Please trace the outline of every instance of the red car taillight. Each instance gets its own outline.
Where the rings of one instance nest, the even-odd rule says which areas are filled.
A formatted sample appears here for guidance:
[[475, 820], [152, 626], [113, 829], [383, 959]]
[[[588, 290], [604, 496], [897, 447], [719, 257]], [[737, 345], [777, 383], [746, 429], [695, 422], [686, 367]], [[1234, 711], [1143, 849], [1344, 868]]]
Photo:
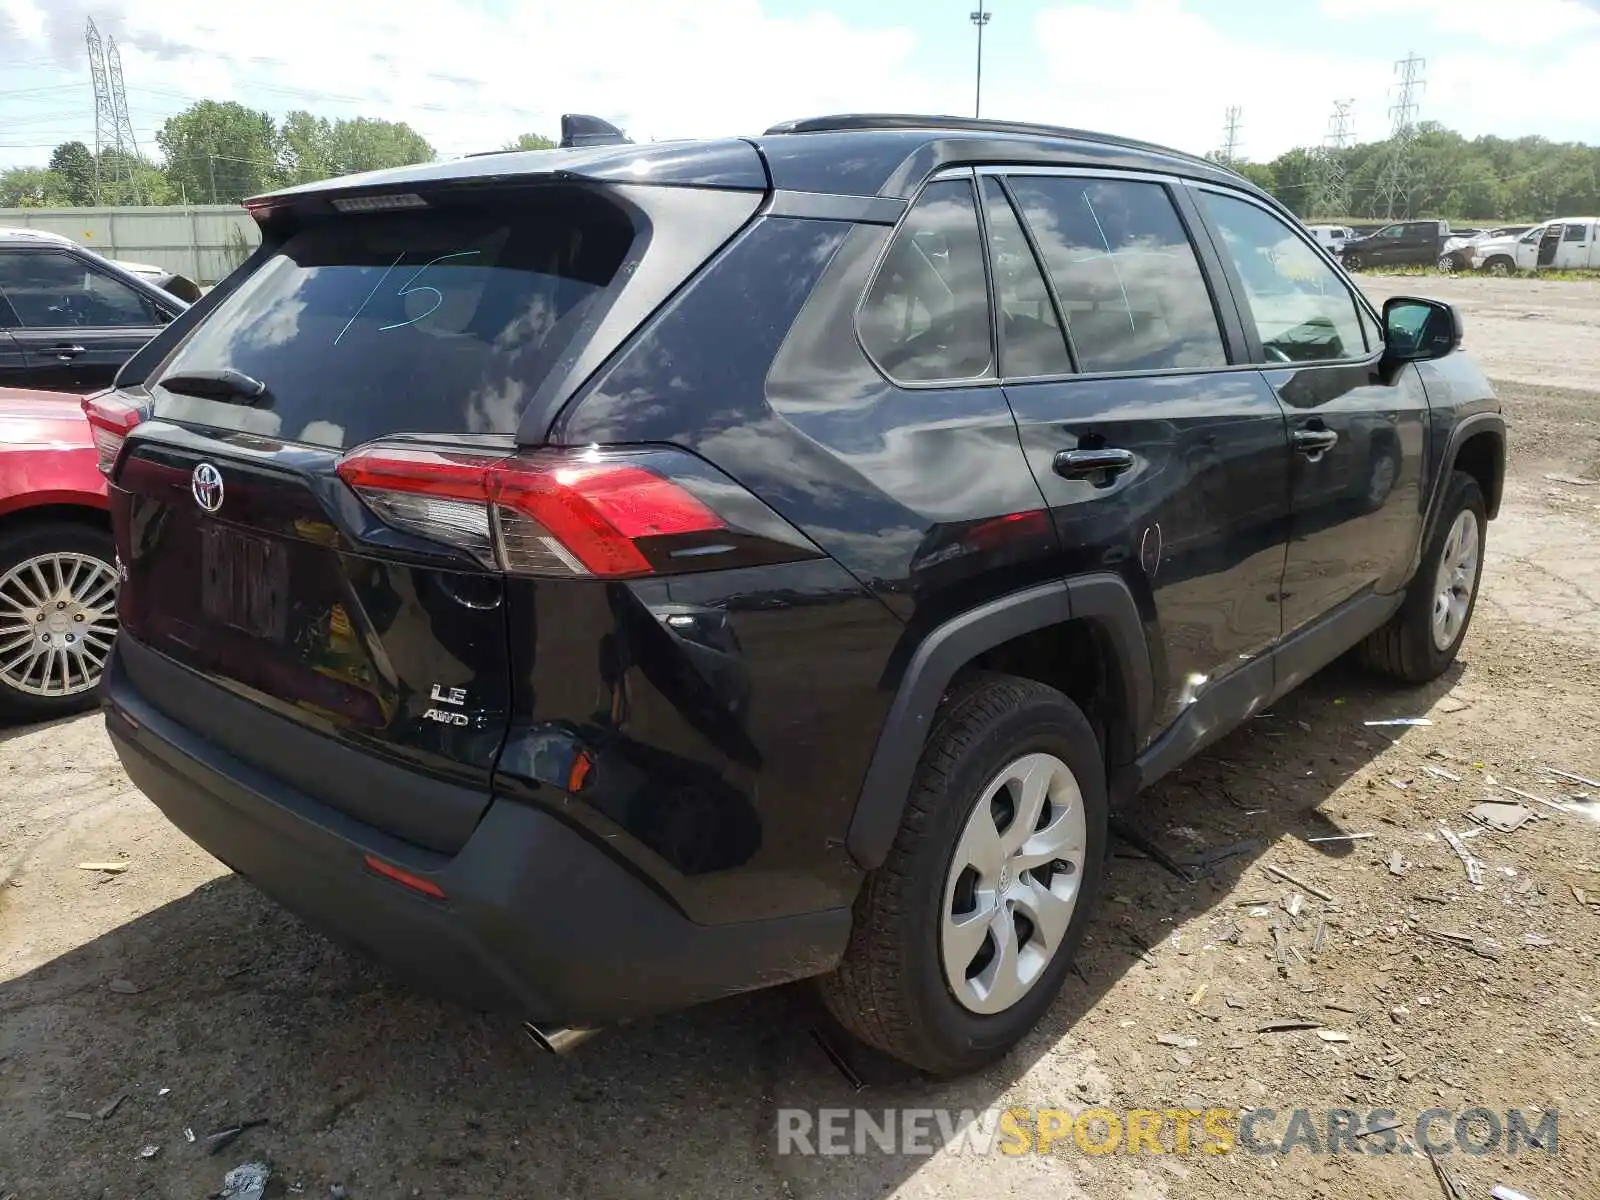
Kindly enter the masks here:
[[82, 408], [90, 425], [92, 439], [97, 450], [99, 470], [107, 477], [111, 476], [128, 433], [143, 419], [144, 410], [112, 393], [88, 396], [82, 402]]
[[541, 450], [504, 457], [409, 446], [380, 444], [357, 450], [339, 463], [338, 475], [389, 525], [464, 548], [485, 564], [516, 575], [621, 578], [725, 565], [757, 559], [809, 557], [815, 547], [727, 479], [712, 480], [705, 465], [676, 451]]

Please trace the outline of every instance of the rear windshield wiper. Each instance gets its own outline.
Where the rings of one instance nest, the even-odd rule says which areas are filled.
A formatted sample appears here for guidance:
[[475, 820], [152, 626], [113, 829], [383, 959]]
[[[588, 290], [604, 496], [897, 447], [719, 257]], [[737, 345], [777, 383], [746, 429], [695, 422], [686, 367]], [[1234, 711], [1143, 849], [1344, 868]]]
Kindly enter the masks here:
[[183, 371], [164, 376], [158, 384], [167, 391], [216, 399], [226, 402], [241, 401], [247, 404], [258, 404], [270, 397], [265, 383], [241, 372], [232, 369]]

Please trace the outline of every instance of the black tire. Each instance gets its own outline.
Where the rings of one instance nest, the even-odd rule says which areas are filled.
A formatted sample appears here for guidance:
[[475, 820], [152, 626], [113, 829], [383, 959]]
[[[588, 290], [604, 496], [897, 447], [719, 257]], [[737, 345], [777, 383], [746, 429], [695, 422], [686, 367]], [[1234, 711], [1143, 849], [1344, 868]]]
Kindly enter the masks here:
[[[819, 981], [823, 1001], [840, 1023], [858, 1039], [932, 1075], [947, 1076], [973, 1071], [1003, 1056], [1041, 1019], [1060, 989], [1102, 885], [1107, 845], [1107, 806], [1104, 765], [1097, 737], [1079, 708], [1057, 690], [1023, 678], [985, 673], [972, 676], [947, 697], [936, 718], [914, 780], [899, 833], [885, 863], [868, 877], [854, 907], [854, 926], [846, 955], [837, 972]], [[1053, 754], [1071, 769], [1083, 798], [1086, 846], [1077, 902], [1057, 952], [1031, 987], [1009, 1008], [992, 1015], [977, 1015], [958, 1002], [945, 978], [939, 941], [947, 874], [967, 819], [987, 785], [1007, 764], [1036, 751]]]
[[1483, 270], [1487, 274], [1504, 277], [1508, 277], [1516, 274], [1516, 267], [1513, 259], [1502, 255], [1493, 257], [1485, 262]]
[[[56, 519], [15, 526], [0, 534], [0, 580], [17, 565], [40, 554], [75, 553], [96, 558], [114, 572], [116, 560], [114, 543], [110, 532], [90, 524]], [[74, 694], [59, 696], [41, 696], [22, 690], [0, 673], [0, 719], [42, 722], [95, 708], [101, 700], [99, 686]], [[9, 610], [0, 605], [0, 628], [9, 618]]]
[[[1394, 617], [1362, 643], [1359, 653], [1364, 665], [1377, 672], [1404, 683], [1423, 684], [1441, 676], [1454, 660], [1470, 626], [1481, 579], [1487, 528], [1486, 506], [1477, 481], [1465, 472], [1455, 470], [1446, 482], [1446, 491], [1436, 524], [1404, 602]], [[1477, 561], [1464, 619], [1449, 646], [1438, 647], [1433, 634], [1433, 613], [1436, 596], [1435, 580], [1450, 531], [1462, 511], [1471, 511], [1477, 519], [1478, 545]]]
[[1361, 269], [1362, 265], [1362, 260], [1360, 255], [1356, 253], [1347, 253], [1342, 260], [1344, 266], [1347, 271], [1357, 271]]

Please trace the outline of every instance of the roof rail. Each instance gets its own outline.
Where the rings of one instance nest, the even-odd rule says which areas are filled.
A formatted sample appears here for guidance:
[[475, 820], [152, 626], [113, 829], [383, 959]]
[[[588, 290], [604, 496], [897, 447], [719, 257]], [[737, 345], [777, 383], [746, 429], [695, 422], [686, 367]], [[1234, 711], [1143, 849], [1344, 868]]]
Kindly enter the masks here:
[[996, 133], [1068, 139], [1129, 147], [1190, 161], [1211, 162], [1203, 157], [1162, 145], [1109, 134], [1037, 123], [993, 120], [953, 116], [908, 114], [842, 114], [792, 120], [775, 125], [764, 131], [768, 135], [861, 130], [946, 130], [977, 133]]
[[584, 146], [631, 144], [631, 140], [619, 128], [600, 118], [586, 114], [562, 114], [561, 119], [561, 136], [559, 147], [563, 149]]

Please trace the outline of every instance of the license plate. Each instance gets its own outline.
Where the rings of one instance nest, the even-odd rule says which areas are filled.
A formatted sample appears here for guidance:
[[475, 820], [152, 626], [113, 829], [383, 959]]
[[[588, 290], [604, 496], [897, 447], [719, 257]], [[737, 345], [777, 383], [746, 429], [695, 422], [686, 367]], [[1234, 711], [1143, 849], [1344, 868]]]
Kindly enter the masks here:
[[282, 642], [287, 634], [288, 556], [284, 545], [217, 525], [201, 526], [201, 610], [208, 619], [260, 638]]

